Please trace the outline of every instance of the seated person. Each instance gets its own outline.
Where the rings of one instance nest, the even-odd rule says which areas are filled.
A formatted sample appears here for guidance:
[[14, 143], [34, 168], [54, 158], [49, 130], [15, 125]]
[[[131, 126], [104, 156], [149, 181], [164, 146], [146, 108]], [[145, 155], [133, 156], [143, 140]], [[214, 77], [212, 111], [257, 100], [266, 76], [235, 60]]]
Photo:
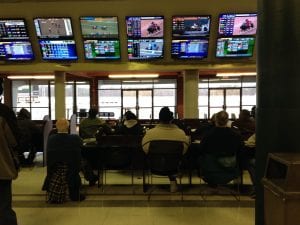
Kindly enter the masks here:
[[239, 118], [231, 124], [231, 127], [235, 128], [238, 130], [242, 137], [244, 141], [248, 139], [249, 137], [255, 133], [255, 122], [251, 117], [250, 111], [244, 109], [243, 111], [242, 109], [239, 115]]
[[43, 189], [49, 191], [49, 187], [51, 186], [51, 182], [56, 182], [53, 179], [53, 175], [56, 169], [57, 163], [66, 163], [67, 167], [67, 181], [69, 193], [69, 196], [72, 201], [81, 201], [85, 199], [85, 196], [80, 193], [81, 180], [79, 175], [81, 164], [81, 148], [82, 142], [79, 136], [72, 134], [68, 134], [69, 122], [65, 119], [58, 119], [56, 123], [57, 133], [50, 136], [49, 137], [47, 145], [47, 176], [44, 184]]
[[19, 140], [20, 146], [22, 153], [27, 152], [29, 152], [28, 156], [24, 163], [26, 165], [30, 165], [32, 164], [39, 146], [42, 146], [39, 144], [43, 138], [42, 133], [42, 132], [35, 123], [35, 122], [31, 120], [31, 115], [30, 113], [27, 109], [23, 108], [19, 111], [17, 118], [17, 122], [20, 132], [20, 138]]
[[97, 117], [98, 111], [97, 109], [93, 108], [92, 107], [89, 111], [89, 113], [88, 118], [83, 119], [80, 123], [79, 128], [79, 136], [83, 139], [84, 143], [86, 138], [87, 142], [90, 139], [96, 141], [96, 135], [100, 127], [102, 127], [105, 133], [110, 133], [111, 131], [110, 127], [105, 123], [105, 121]]
[[[95, 174], [94, 173], [93, 169], [90, 162], [85, 157], [81, 157], [80, 168], [80, 169], [83, 174], [85, 179], [89, 182], [89, 186], [94, 186], [98, 180], [98, 176]], [[52, 130], [49, 135], [49, 137], [53, 135], [58, 133], [58, 129], [56, 128], [57, 129], [52, 129]], [[67, 133], [69, 133], [69, 128], [68, 126]], [[81, 145], [80, 146], [81, 148]]]
[[[159, 140], [180, 141], [184, 143], [184, 147], [183, 154], [185, 154], [187, 150], [190, 143], [190, 139], [185, 133], [182, 129], [178, 128], [175, 124], [172, 124], [173, 117], [173, 113], [170, 111], [168, 107], [164, 107], [160, 110], [159, 117], [159, 124], [158, 124], [153, 128], [147, 131], [142, 141], [142, 146], [145, 153], [147, 154], [149, 150], [150, 141]], [[172, 176], [169, 176], [170, 182], [170, 188], [171, 192], [176, 192], [177, 188], [176, 181], [176, 177]]]
[[[216, 114], [215, 119], [215, 125], [203, 138], [199, 146], [201, 155], [198, 160], [200, 165], [201, 171], [203, 178], [209, 185], [214, 186], [220, 184], [226, 184], [237, 176], [239, 171], [237, 169], [236, 162], [238, 154], [243, 147], [243, 142], [241, 136], [232, 130], [231, 128], [227, 127], [228, 117], [228, 113], [224, 111], [221, 111]], [[220, 158], [225, 158], [223, 157], [227, 157], [232, 159], [231, 165], [226, 165], [221, 162]]]
[[127, 111], [124, 115], [124, 120], [118, 128], [116, 132], [116, 133], [120, 134], [131, 135], [142, 135], [143, 133], [143, 128], [140, 124], [135, 114], [130, 111]]

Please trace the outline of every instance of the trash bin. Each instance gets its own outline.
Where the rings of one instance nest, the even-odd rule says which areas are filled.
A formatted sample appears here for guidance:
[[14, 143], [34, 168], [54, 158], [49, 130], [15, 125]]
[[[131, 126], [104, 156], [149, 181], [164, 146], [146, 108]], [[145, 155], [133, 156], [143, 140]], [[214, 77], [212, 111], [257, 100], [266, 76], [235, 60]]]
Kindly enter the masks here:
[[264, 177], [262, 180], [264, 187], [264, 201], [265, 221], [265, 225], [300, 225], [300, 157], [300, 153], [269, 153]]

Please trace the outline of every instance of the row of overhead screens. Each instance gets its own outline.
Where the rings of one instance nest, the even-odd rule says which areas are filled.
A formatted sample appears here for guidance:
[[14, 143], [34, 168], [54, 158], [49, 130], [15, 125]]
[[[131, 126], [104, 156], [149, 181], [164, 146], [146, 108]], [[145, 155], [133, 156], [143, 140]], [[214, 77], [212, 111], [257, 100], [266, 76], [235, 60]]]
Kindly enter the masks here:
[[[34, 18], [33, 21], [40, 50], [40, 53], [35, 53], [33, 50], [25, 19], [0, 19], [0, 60], [5, 61], [29, 61], [35, 59], [35, 54], [41, 54], [43, 60], [76, 60], [80, 57], [77, 53], [71, 18], [67, 17], [53, 17], [51, 18]], [[225, 13], [219, 15], [218, 26], [218, 36], [216, 42], [215, 58], [245, 58], [253, 56], [257, 26], [257, 13]], [[172, 28], [171, 53], [171, 57], [175, 59], [181, 59], [202, 60], [208, 57], [211, 27], [211, 15], [199, 15], [197, 16], [172, 16]], [[162, 59], [166, 53], [164, 53], [165, 33], [163, 16], [127, 16], [125, 19], [126, 23], [128, 60], [139, 60]], [[120, 47], [120, 43], [119, 24], [117, 16], [106, 17], [96, 16], [88, 16], [84, 17], [80, 17], [81, 35], [84, 48], [84, 59], [89, 60], [121, 60]]]

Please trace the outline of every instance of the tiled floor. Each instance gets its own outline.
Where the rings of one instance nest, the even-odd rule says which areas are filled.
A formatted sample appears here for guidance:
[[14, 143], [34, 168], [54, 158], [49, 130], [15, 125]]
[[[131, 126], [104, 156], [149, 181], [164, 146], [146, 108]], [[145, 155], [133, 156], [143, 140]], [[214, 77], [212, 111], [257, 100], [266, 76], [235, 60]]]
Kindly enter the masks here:
[[[143, 194], [141, 186], [141, 180], [139, 174], [136, 175], [134, 181], [135, 185], [132, 189], [130, 177], [126, 173], [115, 171], [107, 173], [107, 184], [102, 192], [102, 188], [94, 187], [89, 187], [85, 184], [83, 190], [87, 196], [85, 201], [78, 203], [69, 201], [61, 205], [54, 205], [45, 203], [45, 194], [41, 189], [46, 169], [39, 164], [34, 167], [22, 169], [18, 178], [13, 184], [13, 205], [18, 217], [19, 225], [130, 225], [169, 225], [191, 225], [195, 224], [200, 225], [254, 225], [254, 201], [247, 196], [241, 196], [241, 200], [237, 201], [233, 196], [229, 195], [224, 196], [214, 195], [207, 195], [204, 201], [200, 194], [202, 186], [196, 185], [191, 188], [185, 188], [182, 202], [180, 193], [170, 194], [167, 188], [156, 188], [148, 202], [148, 196]], [[193, 178], [193, 183], [199, 183], [199, 178]], [[156, 179], [154, 183], [162, 183], [161, 179]], [[117, 185], [121, 183], [127, 183], [127, 185]]]

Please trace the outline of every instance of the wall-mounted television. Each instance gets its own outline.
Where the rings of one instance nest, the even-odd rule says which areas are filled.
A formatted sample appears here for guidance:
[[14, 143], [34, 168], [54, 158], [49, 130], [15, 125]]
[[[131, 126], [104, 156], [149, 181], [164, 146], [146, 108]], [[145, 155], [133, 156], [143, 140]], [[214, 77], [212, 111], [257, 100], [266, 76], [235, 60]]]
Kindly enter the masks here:
[[39, 40], [40, 47], [42, 55], [43, 60], [74, 60], [78, 59], [75, 42], [74, 40]]
[[163, 37], [164, 33], [164, 17], [162, 16], [152, 16], [154, 17], [146, 16], [127, 16], [126, 18], [127, 32], [127, 36], [130, 38], [154, 38]]
[[84, 44], [85, 56], [86, 59], [120, 59], [120, 44], [119, 40], [84, 40]]
[[73, 37], [72, 27], [71, 22], [71, 18], [35, 18], [34, 21], [35, 28], [38, 38], [43, 39], [51, 39], [68, 38]]
[[209, 42], [208, 39], [204, 38], [202, 39], [196, 39], [172, 40], [171, 52], [172, 58], [183, 59], [200, 59], [207, 58], [208, 52], [208, 46]]
[[128, 42], [128, 57], [130, 60], [141, 59], [148, 59], [163, 58], [163, 54], [164, 40], [162, 39], [133, 39], [135, 40], [129, 39]]
[[216, 53], [216, 57], [252, 57], [253, 55], [254, 48], [255, 44], [255, 37], [226, 37], [222, 38], [218, 38], [217, 40]]
[[116, 17], [100, 17], [89, 16], [85, 17], [80, 17], [80, 21], [82, 34], [83, 38], [88, 39], [95, 39], [93, 38], [100, 39], [110, 39], [110, 38], [114, 39], [118, 38], [119, 35], [118, 30], [118, 18]]
[[24, 61], [33, 60], [34, 58], [34, 56], [31, 44], [29, 41], [1, 41], [0, 44], [0, 60], [15, 61]]
[[240, 35], [238, 36], [245, 35], [254, 35], [256, 34], [257, 26], [257, 13], [225, 13], [219, 15], [219, 23], [218, 34], [221, 36], [231, 36]]
[[29, 36], [27, 30], [26, 24], [24, 19], [0, 19], [0, 40], [7, 40], [11, 39], [16, 40], [25, 40], [29, 39]]
[[193, 38], [198, 37], [209, 36], [210, 30], [210, 25], [211, 17], [209, 16], [173, 16], [172, 19], [172, 36], [174, 37], [183, 38], [187, 38], [189, 37]]

